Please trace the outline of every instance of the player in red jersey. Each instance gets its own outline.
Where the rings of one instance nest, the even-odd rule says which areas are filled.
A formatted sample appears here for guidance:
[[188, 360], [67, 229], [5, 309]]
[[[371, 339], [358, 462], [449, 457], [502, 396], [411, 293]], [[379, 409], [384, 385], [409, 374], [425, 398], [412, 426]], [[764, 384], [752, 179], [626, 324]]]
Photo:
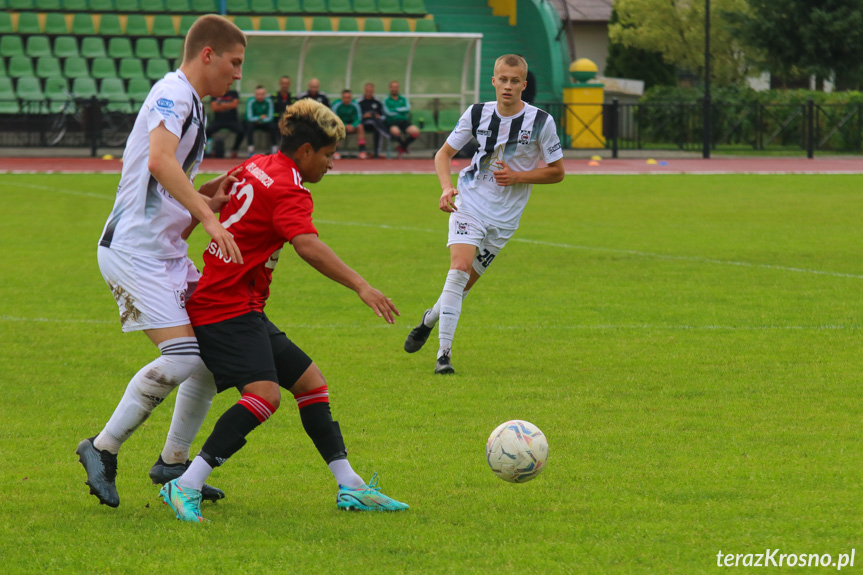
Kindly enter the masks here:
[[327, 277], [354, 290], [377, 315], [392, 324], [399, 313], [391, 300], [364, 280], [319, 239], [312, 221], [313, 199], [304, 183], [318, 183], [331, 166], [337, 144], [346, 137], [343, 123], [329, 108], [309, 98], [288, 106], [278, 125], [282, 136], [280, 152], [266, 156], [254, 156], [241, 165], [228, 202], [219, 215], [223, 226], [232, 233], [245, 262], [238, 265], [212, 241], [205, 251], [203, 276], [187, 305], [205, 364], [213, 373], [218, 392], [235, 386], [243, 396], [221, 416], [197, 457], [182, 476], [164, 485], [159, 494], [181, 521], [201, 522], [201, 489], [208, 475], [246, 444], [246, 436], [275, 412], [280, 402], [280, 386], [291, 391], [298, 405], [302, 424], [339, 484], [337, 506], [342, 509], [399, 511], [409, 507], [382, 494], [374, 477], [368, 486], [350, 467], [339, 425], [331, 417], [327, 384], [318, 366], [264, 315], [264, 310], [274, 269], [285, 241], [290, 243], [302, 259]]

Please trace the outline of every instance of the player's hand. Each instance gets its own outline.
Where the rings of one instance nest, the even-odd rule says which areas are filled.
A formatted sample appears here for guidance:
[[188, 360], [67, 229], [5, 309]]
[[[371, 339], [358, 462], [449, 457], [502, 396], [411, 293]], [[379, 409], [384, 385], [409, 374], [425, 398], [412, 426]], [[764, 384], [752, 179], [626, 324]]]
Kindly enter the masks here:
[[459, 192], [454, 187], [448, 187], [443, 190], [439, 202], [439, 209], [445, 212], [450, 213], [457, 211], [457, 207], [455, 205], [455, 198]]
[[232, 262], [243, 264], [242, 255], [231, 233], [214, 217], [202, 224], [206, 232], [217, 244], [223, 255], [228, 256]]
[[234, 183], [238, 181], [238, 176], [241, 172], [243, 168], [238, 168], [232, 172], [218, 177], [202, 185], [198, 192], [207, 197], [206, 203], [214, 213], [218, 213], [221, 209], [228, 201], [230, 197], [229, 193]]
[[366, 286], [358, 291], [359, 297], [375, 312], [378, 317], [383, 317], [389, 325], [395, 323], [393, 315], [400, 316], [400, 312], [396, 308], [391, 299], [378, 290], [370, 286]]
[[512, 185], [517, 183], [517, 172], [513, 171], [505, 162], [502, 162], [502, 169], [493, 172], [494, 177], [498, 185], [503, 187]]

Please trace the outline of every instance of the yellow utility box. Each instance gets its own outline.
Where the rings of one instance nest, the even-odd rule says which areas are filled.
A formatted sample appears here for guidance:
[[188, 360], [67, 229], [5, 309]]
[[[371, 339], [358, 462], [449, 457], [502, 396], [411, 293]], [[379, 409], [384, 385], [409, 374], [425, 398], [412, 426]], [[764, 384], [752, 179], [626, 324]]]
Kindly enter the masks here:
[[580, 58], [571, 63], [569, 70], [573, 81], [564, 88], [563, 100], [565, 107], [565, 131], [572, 148], [605, 148], [605, 139], [603, 135], [603, 117], [604, 85], [599, 83], [590, 83], [597, 73], [598, 69], [595, 63], [585, 58]]

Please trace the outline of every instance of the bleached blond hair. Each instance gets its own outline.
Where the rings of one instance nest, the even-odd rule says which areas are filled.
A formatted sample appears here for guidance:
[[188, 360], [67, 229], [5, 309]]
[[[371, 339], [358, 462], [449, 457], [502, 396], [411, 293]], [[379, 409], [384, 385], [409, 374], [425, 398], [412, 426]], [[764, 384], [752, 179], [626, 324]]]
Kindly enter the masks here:
[[281, 152], [288, 154], [294, 152], [305, 143], [310, 143], [315, 151], [325, 146], [337, 144], [345, 139], [346, 132], [344, 124], [340, 118], [328, 107], [311, 98], [306, 98], [297, 101], [286, 108], [279, 120], [279, 128], [281, 136]]

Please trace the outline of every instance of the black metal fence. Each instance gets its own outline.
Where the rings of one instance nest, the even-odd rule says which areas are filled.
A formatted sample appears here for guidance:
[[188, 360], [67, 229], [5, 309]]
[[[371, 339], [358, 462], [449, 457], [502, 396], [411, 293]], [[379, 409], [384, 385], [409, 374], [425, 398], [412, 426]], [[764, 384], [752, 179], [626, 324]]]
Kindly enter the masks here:
[[[811, 100], [801, 104], [714, 104], [711, 108], [711, 151], [740, 151], [800, 153], [812, 157], [816, 151], [851, 153], [863, 153], [863, 104], [818, 104]], [[541, 105], [555, 117], [564, 147], [572, 147], [577, 139], [586, 139], [612, 151], [613, 158], [622, 150], [673, 150], [697, 152], [702, 150], [704, 143], [704, 108], [702, 102], [684, 102], [623, 104], [616, 101], [601, 105], [556, 103]]]

